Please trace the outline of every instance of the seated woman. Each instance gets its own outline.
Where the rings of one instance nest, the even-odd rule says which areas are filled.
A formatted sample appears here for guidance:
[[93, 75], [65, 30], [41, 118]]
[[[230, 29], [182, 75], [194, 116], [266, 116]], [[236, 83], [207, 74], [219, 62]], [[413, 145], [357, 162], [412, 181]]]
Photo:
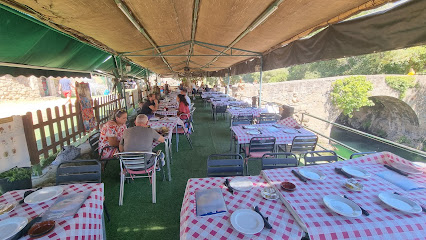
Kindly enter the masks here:
[[113, 155], [118, 152], [118, 147], [123, 135], [124, 130], [127, 129], [126, 125], [127, 117], [127, 113], [125, 109], [117, 110], [113, 116], [113, 119], [104, 124], [101, 129], [99, 140], [99, 153], [100, 155], [102, 150], [102, 154], [101, 159], [113, 158]]
[[[177, 97], [177, 101], [179, 104], [178, 112], [177, 113], [183, 121], [189, 118], [190, 114], [189, 105], [185, 97], [185, 95], [179, 94]], [[185, 115], [186, 113], [188, 115]], [[182, 115], [183, 113], [184, 115]]]
[[150, 93], [152, 94], [149, 94], [147, 100], [143, 105], [141, 104], [139, 105], [141, 109], [139, 113], [137, 114], [144, 114], [148, 116], [148, 118], [150, 118], [154, 116], [154, 112], [158, 110], [158, 107], [159, 103], [154, 93]]

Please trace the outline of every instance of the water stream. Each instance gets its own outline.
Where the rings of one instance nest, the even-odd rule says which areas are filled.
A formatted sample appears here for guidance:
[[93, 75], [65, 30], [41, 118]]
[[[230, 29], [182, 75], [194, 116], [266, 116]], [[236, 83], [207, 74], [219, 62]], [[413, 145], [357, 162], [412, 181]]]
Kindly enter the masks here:
[[[413, 161], [417, 161], [426, 162], [426, 158], [406, 151], [368, 138], [364, 137], [360, 135], [343, 130], [339, 128], [333, 127], [331, 131], [330, 137], [334, 139], [358, 150], [362, 152], [369, 152], [374, 151], [379, 152], [386, 151], [391, 152], [408, 160]], [[348, 158], [353, 152], [339, 145], [335, 144], [334, 146], [337, 148], [336, 152], [343, 157]]]

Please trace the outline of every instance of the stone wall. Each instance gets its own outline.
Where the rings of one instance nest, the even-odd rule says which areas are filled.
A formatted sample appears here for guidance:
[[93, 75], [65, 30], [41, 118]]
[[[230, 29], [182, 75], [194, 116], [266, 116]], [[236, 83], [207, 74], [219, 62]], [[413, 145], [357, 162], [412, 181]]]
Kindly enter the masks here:
[[14, 77], [10, 75], [6, 75], [1, 77], [0, 78], [0, 100], [9, 100], [13, 101], [22, 100], [29, 100], [43, 96], [42, 94], [43, 90], [43, 87], [36, 77], [26, 77], [22, 76]]
[[[335, 122], [342, 112], [332, 104], [330, 95], [332, 83], [338, 79], [341, 79], [347, 76], [334, 77], [317, 79], [302, 80], [262, 84], [262, 103], [270, 102], [288, 105], [294, 108], [294, 116], [296, 120], [301, 121], [302, 113], [307, 113], [332, 122]], [[411, 107], [417, 115], [419, 122], [419, 126], [407, 126], [407, 128], [414, 128], [418, 131], [425, 131], [426, 127], [426, 76], [416, 76], [418, 88], [409, 89], [403, 101]], [[389, 87], [385, 81], [385, 75], [366, 75], [367, 79], [373, 83], [373, 90], [370, 96], [389, 96], [394, 98], [398, 98], [398, 92]], [[232, 87], [232, 94], [238, 98], [244, 100], [249, 100], [251, 103], [251, 97], [258, 96], [259, 84], [243, 84], [238, 87]], [[332, 125], [314, 118], [305, 116], [303, 119], [303, 124], [329, 136]]]

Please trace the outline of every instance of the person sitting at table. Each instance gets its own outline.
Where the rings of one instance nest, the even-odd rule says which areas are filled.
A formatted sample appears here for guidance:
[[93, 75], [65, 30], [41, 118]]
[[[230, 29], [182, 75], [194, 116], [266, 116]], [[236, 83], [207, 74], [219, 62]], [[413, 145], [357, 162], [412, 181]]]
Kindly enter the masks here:
[[148, 118], [149, 118], [153, 117], [154, 113], [154, 112], [158, 110], [158, 101], [154, 93], [150, 93], [147, 100], [141, 107], [139, 114], [144, 114], [148, 116]]
[[[135, 123], [135, 127], [132, 127], [125, 130], [122, 138], [119, 145], [119, 150], [122, 152], [152, 152], [152, 145], [154, 141], [157, 141], [163, 143], [166, 139], [155, 130], [149, 127], [149, 120], [147, 116], [143, 114], [139, 114], [136, 118]], [[164, 156], [163, 154], [159, 156], [163, 167], [164, 164]]]
[[[179, 106], [177, 114], [181, 116], [179, 117], [183, 120], [188, 119], [190, 114], [189, 105], [187, 101], [186, 100], [185, 96], [181, 94], [180, 93], [177, 97], [177, 101], [179, 104]], [[183, 114], [188, 114], [186, 115], [181, 115]]]
[[187, 94], [187, 89], [185, 88], [181, 90], [180, 94], [185, 96], [185, 98], [188, 104], [191, 105], [191, 101], [188, 95]]
[[[98, 150], [100, 155], [102, 153], [101, 159], [105, 159], [112, 158], [114, 154], [118, 152], [118, 148], [124, 132], [127, 128], [126, 125], [127, 117], [127, 113], [125, 109], [121, 109], [116, 111], [113, 115], [113, 119], [104, 124], [101, 128], [99, 140], [99, 146]], [[112, 147], [117, 147], [117, 148], [110, 148]]]

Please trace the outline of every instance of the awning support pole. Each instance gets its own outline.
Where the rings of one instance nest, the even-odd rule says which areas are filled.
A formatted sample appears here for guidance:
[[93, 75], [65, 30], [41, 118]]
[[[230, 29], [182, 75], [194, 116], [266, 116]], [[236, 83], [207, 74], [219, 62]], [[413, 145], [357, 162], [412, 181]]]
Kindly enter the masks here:
[[229, 92], [230, 78], [230, 70], [228, 67], [227, 81], [227, 86], [226, 87], [228, 96], [230, 93]]
[[261, 103], [262, 89], [262, 80], [263, 64], [263, 56], [261, 56], [260, 59], [260, 77], [259, 92], [259, 97], [258, 106], [261, 107]]

